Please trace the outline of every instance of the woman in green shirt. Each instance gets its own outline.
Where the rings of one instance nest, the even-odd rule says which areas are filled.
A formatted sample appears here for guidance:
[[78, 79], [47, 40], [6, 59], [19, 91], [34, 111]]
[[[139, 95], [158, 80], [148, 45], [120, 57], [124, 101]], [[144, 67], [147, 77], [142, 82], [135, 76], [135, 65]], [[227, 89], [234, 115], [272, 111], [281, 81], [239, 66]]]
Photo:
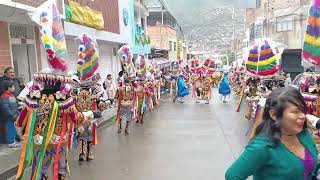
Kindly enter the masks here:
[[246, 179], [252, 175], [255, 180], [310, 180], [314, 178], [316, 174], [317, 164], [317, 150], [314, 142], [310, 134], [307, 129], [306, 122], [306, 117], [307, 107], [302, 96], [298, 90], [292, 87], [287, 87], [274, 90], [266, 101], [265, 109], [263, 115], [263, 121], [257, 129], [255, 138], [247, 145], [244, 151], [240, 156], [227, 171], [225, 175], [226, 180], [241, 180]]

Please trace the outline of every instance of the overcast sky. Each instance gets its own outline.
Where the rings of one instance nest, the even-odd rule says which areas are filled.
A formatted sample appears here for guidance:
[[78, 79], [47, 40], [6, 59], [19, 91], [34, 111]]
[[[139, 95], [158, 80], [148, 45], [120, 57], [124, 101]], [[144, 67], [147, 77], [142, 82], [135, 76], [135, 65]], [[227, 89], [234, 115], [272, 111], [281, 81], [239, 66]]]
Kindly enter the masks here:
[[[169, 9], [169, 11], [176, 16], [177, 20], [183, 24], [185, 23], [189, 24], [195, 21], [199, 18], [199, 14], [201, 14], [201, 12], [207, 12], [211, 10], [209, 9], [214, 9], [220, 7], [226, 6], [228, 5], [232, 5], [234, 1], [232, 0], [163, 0], [167, 5]], [[248, 1], [246, 0], [237, 0], [236, 3], [238, 3], [241, 1]]]

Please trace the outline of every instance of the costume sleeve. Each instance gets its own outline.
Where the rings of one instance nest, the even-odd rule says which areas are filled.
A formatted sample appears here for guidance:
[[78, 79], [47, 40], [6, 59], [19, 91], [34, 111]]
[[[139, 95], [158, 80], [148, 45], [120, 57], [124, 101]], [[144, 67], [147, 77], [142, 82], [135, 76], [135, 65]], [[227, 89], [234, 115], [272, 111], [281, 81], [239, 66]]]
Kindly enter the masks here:
[[250, 176], [261, 170], [268, 161], [269, 156], [268, 151], [268, 147], [269, 142], [267, 142], [267, 140], [260, 137], [257, 137], [257, 138], [250, 142], [246, 147], [244, 151], [240, 156], [232, 165], [227, 171], [225, 175], [226, 180], [244, 180], [248, 178]]

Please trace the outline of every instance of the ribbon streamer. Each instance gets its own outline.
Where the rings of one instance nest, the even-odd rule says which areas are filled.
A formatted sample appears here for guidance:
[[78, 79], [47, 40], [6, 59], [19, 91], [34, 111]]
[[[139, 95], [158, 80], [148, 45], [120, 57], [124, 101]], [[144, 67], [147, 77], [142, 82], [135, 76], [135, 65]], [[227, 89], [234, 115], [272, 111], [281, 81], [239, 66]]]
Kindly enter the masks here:
[[66, 112], [63, 112], [63, 116], [62, 121], [63, 119], [63, 125], [62, 130], [61, 132], [59, 141], [57, 145], [54, 161], [53, 168], [53, 172], [54, 180], [58, 180], [59, 163], [60, 156], [60, 152], [62, 151], [61, 147], [64, 141], [64, 137], [66, 133], [67, 129], [67, 116]]
[[38, 161], [37, 164], [35, 171], [32, 177], [32, 180], [39, 180], [44, 157], [45, 156], [45, 152], [50, 141], [52, 137], [56, 121], [59, 109], [59, 105], [58, 102], [55, 101], [51, 110], [49, 118], [46, 126], [44, 131], [44, 135], [42, 143], [37, 160]]
[[24, 121], [28, 122], [27, 123], [27, 124], [24, 135], [24, 140], [22, 148], [18, 169], [16, 177], [16, 180], [22, 180], [23, 178], [24, 172], [27, 167], [28, 163], [32, 160], [29, 159], [31, 154], [29, 151], [31, 150], [33, 153], [34, 148], [33, 139], [33, 133], [35, 125], [36, 119], [36, 112], [34, 111], [28, 111], [26, 115], [26, 119]]
[[97, 124], [95, 121], [92, 126], [93, 126], [92, 129], [92, 143], [93, 145], [97, 145], [98, 144], [97, 129]]

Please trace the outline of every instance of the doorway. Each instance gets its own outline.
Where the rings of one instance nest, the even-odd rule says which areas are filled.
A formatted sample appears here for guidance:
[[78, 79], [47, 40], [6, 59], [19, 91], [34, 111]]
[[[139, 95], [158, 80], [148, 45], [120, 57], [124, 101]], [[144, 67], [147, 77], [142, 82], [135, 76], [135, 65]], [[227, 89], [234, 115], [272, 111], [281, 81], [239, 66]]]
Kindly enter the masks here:
[[22, 78], [27, 82], [31, 81], [32, 77], [32, 76], [37, 70], [36, 57], [35, 50], [35, 46], [32, 44], [13, 44], [12, 47], [12, 56], [14, 68], [16, 75], [17, 78]]

